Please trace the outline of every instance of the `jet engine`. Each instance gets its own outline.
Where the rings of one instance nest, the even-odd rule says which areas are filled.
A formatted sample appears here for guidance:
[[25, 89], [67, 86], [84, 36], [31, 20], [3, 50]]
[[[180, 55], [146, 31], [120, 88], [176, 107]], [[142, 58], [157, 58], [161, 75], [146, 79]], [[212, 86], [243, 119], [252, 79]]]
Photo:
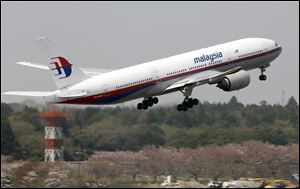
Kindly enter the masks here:
[[219, 82], [218, 82], [217, 86], [225, 91], [231, 91], [238, 90], [244, 88], [249, 85], [250, 81], [250, 76], [248, 72], [244, 70], [241, 70], [233, 74], [227, 75], [226, 75], [224, 79]]

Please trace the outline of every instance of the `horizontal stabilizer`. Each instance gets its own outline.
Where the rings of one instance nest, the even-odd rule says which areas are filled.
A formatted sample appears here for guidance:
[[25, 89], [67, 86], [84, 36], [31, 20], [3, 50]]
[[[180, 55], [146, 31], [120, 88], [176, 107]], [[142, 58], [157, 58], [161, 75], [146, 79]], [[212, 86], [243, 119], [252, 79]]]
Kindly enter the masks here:
[[17, 62], [15, 63], [21, 65], [26, 66], [40, 69], [49, 70], [49, 67], [45, 65], [38, 64], [29, 62]]
[[[98, 75], [106, 73], [111, 71], [115, 71], [112, 69], [105, 69], [89, 68], [80, 68], [84, 74], [85, 73], [88, 76], [92, 77]], [[45, 70], [50, 70], [48, 66], [40, 64], [29, 62], [25, 62], [26, 61], [22, 62], [16, 62], [16, 64], [29, 67]]]
[[22, 96], [37, 97], [44, 97], [49, 95], [54, 92], [38, 91], [9, 91], [7, 92], [1, 93], [4, 95], [9, 95]]

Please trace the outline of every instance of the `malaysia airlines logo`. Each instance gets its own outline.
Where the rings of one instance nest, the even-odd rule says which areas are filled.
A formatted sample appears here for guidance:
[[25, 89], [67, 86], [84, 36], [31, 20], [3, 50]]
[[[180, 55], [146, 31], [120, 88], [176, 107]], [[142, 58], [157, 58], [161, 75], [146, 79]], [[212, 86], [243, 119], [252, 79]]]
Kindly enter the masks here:
[[210, 60], [212, 62], [216, 59], [223, 57], [222, 52], [217, 52], [217, 51], [214, 53], [210, 54], [206, 55], [208, 54], [203, 54], [202, 56], [196, 57], [194, 59], [194, 63], [200, 63], [205, 61], [209, 61]]
[[51, 60], [50, 65], [54, 65], [54, 68], [51, 68], [51, 70], [55, 70], [58, 72], [54, 75], [56, 76], [59, 76], [59, 80], [60, 79], [66, 78], [70, 76], [72, 72], [72, 64], [69, 63], [68, 60], [63, 57], [53, 57], [55, 58], [51, 58]]

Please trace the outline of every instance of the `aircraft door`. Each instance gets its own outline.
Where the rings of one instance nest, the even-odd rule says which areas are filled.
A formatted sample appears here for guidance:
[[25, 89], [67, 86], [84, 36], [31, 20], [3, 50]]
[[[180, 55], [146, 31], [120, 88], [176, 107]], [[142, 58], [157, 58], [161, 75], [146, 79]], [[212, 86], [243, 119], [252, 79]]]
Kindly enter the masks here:
[[233, 52], [227, 52], [226, 54], [226, 58], [228, 62], [231, 62], [233, 59]]
[[233, 53], [233, 59], [235, 60], [239, 58], [239, 49], [237, 48], [235, 49], [234, 49], [232, 53]]

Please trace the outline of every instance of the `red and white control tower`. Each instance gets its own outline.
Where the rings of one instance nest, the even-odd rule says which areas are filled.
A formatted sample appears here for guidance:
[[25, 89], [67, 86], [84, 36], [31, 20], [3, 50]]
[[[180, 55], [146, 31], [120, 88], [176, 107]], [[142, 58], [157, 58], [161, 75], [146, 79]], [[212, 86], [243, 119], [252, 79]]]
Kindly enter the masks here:
[[45, 127], [45, 161], [48, 161], [53, 162], [57, 160], [59, 160], [63, 161], [63, 140], [62, 125], [65, 121], [67, 116], [67, 112], [58, 112], [54, 106], [53, 107], [51, 111], [40, 112], [40, 116], [43, 124]]

